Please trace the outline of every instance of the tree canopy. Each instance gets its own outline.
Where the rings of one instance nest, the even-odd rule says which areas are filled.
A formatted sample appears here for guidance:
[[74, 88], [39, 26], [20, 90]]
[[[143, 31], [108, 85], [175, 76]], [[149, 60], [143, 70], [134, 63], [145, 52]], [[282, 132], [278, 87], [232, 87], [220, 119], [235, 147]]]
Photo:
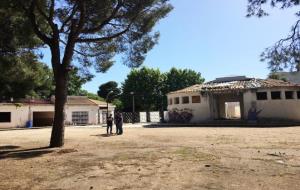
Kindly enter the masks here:
[[[290, 34], [286, 37], [281, 39], [272, 46], [266, 49], [261, 55], [262, 61], [268, 61], [269, 67], [273, 72], [280, 71], [285, 69], [300, 71], [300, 45], [299, 47], [300, 41], [300, 11], [295, 12], [295, 16], [297, 19], [296, 23], [292, 26]], [[299, 0], [248, 0], [248, 16], [256, 16], [261, 17], [270, 15], [265, 11], [267, 6], [270, 6], [274, 8], [287, 9], [294, 7], [299, 6], [300, 2]]]
[[130, 72], [122, 85], [122, 94], [121, 98], [125, 111], [130, 111], [132, 108], [132, 96], [134, 96], [136, 109], [138, 111], [146, 111], [166, 109], [167, 105], [167, 100], [166, 95], [168, 92], [177, 90], [196, 84], [200, 84], [204, 82], [204, 80], [201, 76], [201, 74], [189, 69], [179, 69], [173, 68], [168, 72], [162, 73], [157, 69], [142, 67], [144, 68], [139, 69], [135, 69]]
[[[121, 91], [118, 87], [118, 83], [114, 81], [110, 81], [108, 82], [103, 84], [99, 86], [99, 88], [98, 93], [97, 91], [98, 96], [102, 97], [104, 99], [108, 98], [109, 103], [110, 102], [119, 97], [121, 92]], [[110, 93], [108, 97], [107, 98], [108, 93]]]

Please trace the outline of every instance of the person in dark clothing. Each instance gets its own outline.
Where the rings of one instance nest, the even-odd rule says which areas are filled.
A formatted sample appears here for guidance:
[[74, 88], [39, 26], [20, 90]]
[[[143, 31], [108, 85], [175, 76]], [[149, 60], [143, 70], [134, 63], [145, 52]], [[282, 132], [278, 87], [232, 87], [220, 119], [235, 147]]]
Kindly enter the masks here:
[[121, 113], [119, 113], [121, 112], [117, 113], [116, 118], [116, 125], [117, 133], [116, 131], [117, 135], [122, 135], [123, 133], [123, 126], [122, 128], [123, 124], [123, 118]]
[[107, 119], [107, 134], [112, 134], [112, 130], [113, 120], [112, 114], [111, 113]]

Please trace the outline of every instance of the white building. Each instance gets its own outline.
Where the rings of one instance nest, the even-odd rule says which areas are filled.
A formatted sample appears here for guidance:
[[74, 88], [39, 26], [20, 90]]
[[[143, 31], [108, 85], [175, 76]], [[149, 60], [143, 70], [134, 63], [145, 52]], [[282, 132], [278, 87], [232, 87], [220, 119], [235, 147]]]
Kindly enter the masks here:
[[[34, 126], [51, 126], [53, 122], [54, 116], [54, 101], [23, 101], [23, 103], [0, 103], [0, 127], [4, 128], [17, 127], [24, 127], [28, 121], [32, 121]], [[81, 96], [69, 96], [65, 108], [66, 119], [65, 121], [67, 125], [95, 125], [99, 124], [106, 123], [107, 103], [101, 101], [88, 99], [87, 97]], [[109, 104], [108, 107], [109, 115], [114, 113], [115, 106]]]
[[271, 79], [263, 79], [247, 78], [243, 76], [231, 77], [217, 78], [216, 80], [203, 84], [196, 85], [180, 90], [168, 93], [168, 105], [169, 117], [181, 117], [182, 113], [184, 113], [186, 118], [191, 112], [191, 123], [197, 123], [205, 121], [216, 120], [231, 119], [248, 120], [253, 119], [253, 113], [257, 113], [254, 119], [279, 120], [287, 120], [300, 121], [300, 85], [294, 83]]

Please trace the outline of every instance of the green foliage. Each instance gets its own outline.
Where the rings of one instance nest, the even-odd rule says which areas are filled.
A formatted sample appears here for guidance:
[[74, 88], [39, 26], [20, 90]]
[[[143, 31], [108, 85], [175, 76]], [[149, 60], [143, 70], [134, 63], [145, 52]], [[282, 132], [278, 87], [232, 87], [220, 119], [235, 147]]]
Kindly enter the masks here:
[[[287, 69], [292, 71], [297, 70], [295, 71], [300, 71], [300, 45], [299, 47], [300, 41], [300, 11], [296, 12], [297, 21], [292, 27], [291, 32], [287, 37], [282, 39], [277, 42], [272, 46], [266, 49], [261, 55], [261, 61], [267, 61], [270, 68], [272, 72], [281, 71]], [[265, 10], [268, 3], [272, 7], [278, 7], [281, 9], [286, 9], [295, 7], [300, 5], [300, 0], [263, 0], [265, 1], [259, 0], [248, 0], [248, 16], [256, 16], [260, 17], [269, 15]]]
[[[110, 81], [108, 82], [103, 84], [99, 86], [99, 88], [98, 93], [97, 91], [98, 96], [102, 97], [104, 99], [108, 98], [108, 99], [110, 102], [115, 99], [119, 97], [121, 92], [121, 91], [118, 87], [118, 83], [114, 81]], [[110, 93], [108, 97], [107, 98], [108, 93]]]
[[0, 57], [0, 87], [0, 97], [6, 99], [12, 97], [16, 99], [28, 97], [45, 98], [49, 98], [53, 90], [53, 78], [51, 70], [44, 64], [38, 62], [36, 58], [31, 52], [27, 54], [23, 54], [20, 56], [10, 56]]
[[270, 73], [268, 76], [269, 80], [270, 79], [280, 80], [287, 81], [287, 78], [284, 77], [277, 73]]
[[184, 69], [185, 70], [173, 68], [167, 73], [162, 73], [157, 69], [153, 69], [144, 67], [140, 69], [135, 69], [131, 71], [128, 75], [126, 80], [122, 85], [122, 90], [123, 92], [121, 98], [122, 101], [126, 110], [132, 110], [132, 96], [131, 92], [134, 92], [135, 104], [136, 110], [141, 111], [146, 111], [166, 109], [167, 103], [166, 93], [177, 90], [196, 84], [200, 84], [204, 82], [204, 80], [201, 76], [201, 74], [196, 72], [192, 70]]
[[83, 73], [80, 73], [78, 68], [74, 67], [69, 73], [68, 84], [68, 95], [72, 95], [77, 96], [81, 94], [82, 92], [82, 87], [85, 83], [90, 81], [91, 80], [93, 76], [88, 73], [87, 74]]
[[123, 110], [124, 108], [123, 102], [119, 99], [114, 99], [112, 102], [112, 104], [116, 106], [115, 110], [116, 108], [116, 112], [117, 111]]
[[163, 79], [161, 72], [157, 69], [153, 69], [144, 67], [140, 69], [134, 69], [130, 72], [122, 85], [122, 95], [121, 99], [123, 103], [125, 108], [130, 109], [132, 108], [132, 92], [134, 93], [136, 109], [137, 111], [142, 110], [146, 110], [148, 111], [153, 110], [157, 110], [159, 107], [157, 103], [162, 98], [161, 91], [161, 87]]
[[192, 85], [196, 84], [200, 84], [204, 82], [204, 78], [201, 77], [201, 73], [188, 69], [180, 69], [172, 68], [169, 72], [165, 73], [164, 89], [164, 93], [168, 93], [169, 92], [174, 91], [185, 88]]
[[78, 95], [82, 96], [86, 96], [90, 99], [99, 100], [100, 101], [104, 101], [105, 103], [105, 99], [104, 99], [100, 97], [96, 94], [89, 92], [85, 90], [81, 90], [80, 94]]

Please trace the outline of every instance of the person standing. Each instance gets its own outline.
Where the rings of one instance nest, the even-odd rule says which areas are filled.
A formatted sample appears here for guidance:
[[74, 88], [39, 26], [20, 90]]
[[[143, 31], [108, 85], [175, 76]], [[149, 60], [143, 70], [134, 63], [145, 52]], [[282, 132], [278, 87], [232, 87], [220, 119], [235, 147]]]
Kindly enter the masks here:
[[116, 116], [116, 126], [117, 132], [116, 130], [117, 135], [122, 135], [123, 133], [123, 118], [122, 113], [118, 112]]
[[112, 130], [113, 120], [112, 114], [111, 113], [107, 119], [107, 135], [110, 134], [112, 134]]

